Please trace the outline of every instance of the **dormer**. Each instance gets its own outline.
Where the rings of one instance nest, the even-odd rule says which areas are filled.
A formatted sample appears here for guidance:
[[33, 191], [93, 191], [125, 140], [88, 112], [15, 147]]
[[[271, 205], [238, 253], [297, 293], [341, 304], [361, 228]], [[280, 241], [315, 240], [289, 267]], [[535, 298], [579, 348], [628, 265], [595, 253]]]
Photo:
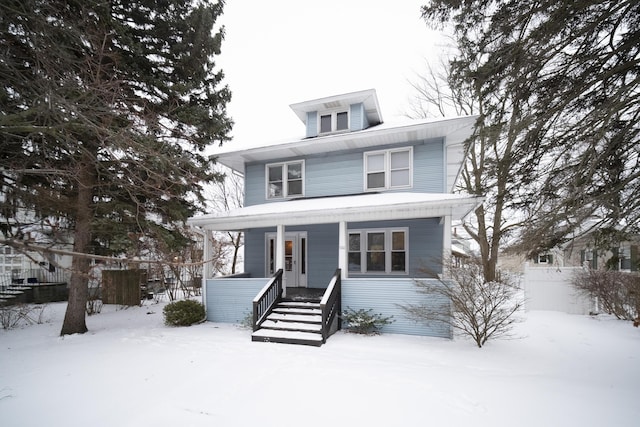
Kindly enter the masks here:
[[375, 89], [373, 89], [328, 97], [289, 105], [291, 108], [306, 126], [306, 137], [314, 137], [362, 130], [382, 123], [382, 119]]

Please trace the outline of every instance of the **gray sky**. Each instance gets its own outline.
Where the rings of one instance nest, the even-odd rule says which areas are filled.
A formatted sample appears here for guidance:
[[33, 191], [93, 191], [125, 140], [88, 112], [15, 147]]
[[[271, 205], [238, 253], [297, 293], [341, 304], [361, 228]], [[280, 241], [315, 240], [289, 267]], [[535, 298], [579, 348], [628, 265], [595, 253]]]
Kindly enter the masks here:
[[226, 36], [217, 65], [222, 68], [233, 96], [228, 110], [235, 122], [233, 133], [234, 140], [227, 144], [227, 149], [241, 148], [245, 144], [256, 145], [256, 138], [266, 143], [304, 136], [304, 126], [288, 106], [294, 103], [344, 93], [374, 88], [377, 92], [384, 122], [398, 121], [408, 109], [407, 102], [413, 92], [408, 82], [419, 72], [423, 71], [426, 58], [437, 59], [444, 46], [441, 35], [427, 27], [420, 15], [420, 7], [425, 0], [325, 0], [321, 2], [286, 0], [228, 0], [219, 23], [225, 26]]

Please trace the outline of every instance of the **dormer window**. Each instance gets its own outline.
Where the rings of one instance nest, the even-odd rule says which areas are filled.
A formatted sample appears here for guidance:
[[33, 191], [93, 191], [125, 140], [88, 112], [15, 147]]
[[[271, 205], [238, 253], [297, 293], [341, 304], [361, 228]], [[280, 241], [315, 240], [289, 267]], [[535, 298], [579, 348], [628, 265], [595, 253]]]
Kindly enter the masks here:
[[341, 131], [349, 129], [349, 119], [347, 111], [339, 111], [337, 112], [328, 113], [324, 114], [320, 114], [320, 118], [319, 125], [320, 126], [319, 133], [327, 133]]

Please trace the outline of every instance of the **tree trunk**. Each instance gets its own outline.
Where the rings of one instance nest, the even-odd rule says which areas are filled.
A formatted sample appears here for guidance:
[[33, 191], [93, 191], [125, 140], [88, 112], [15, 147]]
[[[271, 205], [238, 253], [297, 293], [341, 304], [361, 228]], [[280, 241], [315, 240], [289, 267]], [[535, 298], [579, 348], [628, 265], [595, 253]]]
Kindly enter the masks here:
[[[86, 305], [88, 298], [88, 281], [90, 265], [89, 257], [74, 255], [72, 262], [72, 271], [69, 286], [69, 299], [60, 335], [65, 335], [88, 332], [85, 319]], [[86, 161], [80, 165], [78, 190], [76, 202], [76, 218], [74, 234], [74, 252], [84, 254], [88, 253], [91, 239], [91, 225], [93, 214], [93, 185], [95, 177], [91, 169], [91, 163]]]
[[238, 256], [240, 245], [242, 234], [241, 232], [238, 232], [235, 238], [236, 239], [232, 239], [234, 247], [234, 250], [232, 262], [232, 269], [231, 274], [235, 274], [236, 272], [236, 265], [238, 260]]

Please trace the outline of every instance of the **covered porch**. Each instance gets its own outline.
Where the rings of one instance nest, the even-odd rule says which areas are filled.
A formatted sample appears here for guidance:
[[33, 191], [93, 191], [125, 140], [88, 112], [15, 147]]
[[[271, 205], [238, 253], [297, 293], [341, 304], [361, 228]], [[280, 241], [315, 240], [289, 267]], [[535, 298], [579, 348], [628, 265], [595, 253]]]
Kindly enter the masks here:
[[[209, 269], [205, 268], [205, 280], [203, 291], [208, 321], [239, 323], [251, 316], [255, 328], [260, 321], [252, 305], [258, 295], [273, 279], [275, 273], [283, 271], [280, 281], [281, 292], [280, 299], [304, 292], [312, 292], [327, 295], [325, 291], [333, 281], [332, 274], [338, 272], [342, 289], [340, 299], [343, 307], [380, 309], [388, 311], [397, 311], [397, 304], [391, 300], [413, 301], [417, 298], [413, 279], [418, 251], [414, 249], [414, 258], [406, 260], [407, 270], [401, 274], [364, 274], [354, 271], [354, 266], [349, 263], [349, 231], [364, 224], [410, 224], [425, 220], [430, 226], [429, 233], [435, 233], [433, 246], [438, 252], [430, 254], [441, 259], [451, 253], [451, 221], [464, 216], [481, 202], [479, 198], [450, 194], [412, 193], [386, 193], [301, 199], [250, 206], [226, 213], [192, 218], [190, 223], [207, 231], [245, 231], [253, 235], [246, 242], [245, 262], [253, 263], [258, 267], [250, 268], [251, 272], [228, 277], [212, 278]], [[304, 248], [303, 267], [298, 264], [298, 270], [307, 273], [303, 286], [289, 274], [296, 266], [292, 259], [291, 243], [292, 235], [304, 236]], [[426, 333], [404, 319], [386, 327], [389, 332], [447, 336], [449, 331], [439, 330]], [[411, 243], [414, 248], [424, 244], [424, 237], [416, 234]], [[322, 256], [316, 250], [320, 240], [323, 246]], [[205, 244], [205, 258], [211, 257], [210, 250]]]

